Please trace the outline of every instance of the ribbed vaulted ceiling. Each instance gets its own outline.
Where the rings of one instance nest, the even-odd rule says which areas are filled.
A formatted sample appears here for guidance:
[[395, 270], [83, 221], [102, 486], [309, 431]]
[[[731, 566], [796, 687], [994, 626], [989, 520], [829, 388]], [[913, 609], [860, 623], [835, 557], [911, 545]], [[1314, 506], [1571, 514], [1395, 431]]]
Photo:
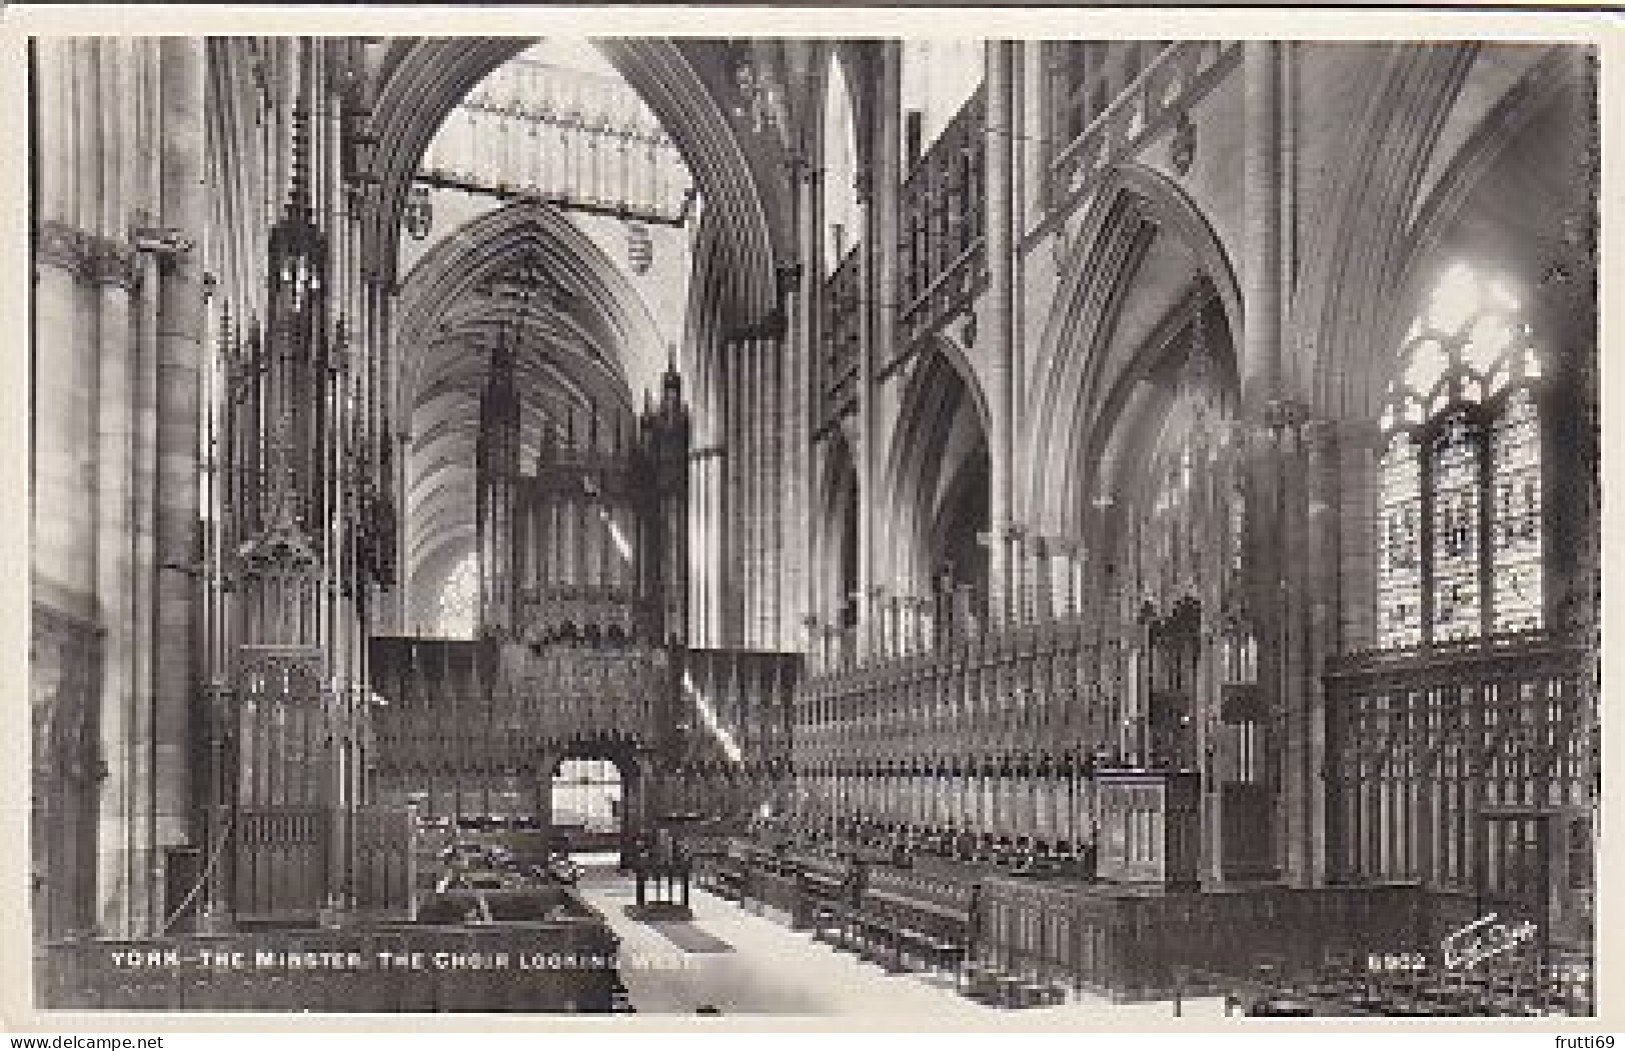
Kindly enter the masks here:
[[[522, 464], [532, 461], [544, 424], [586, 429], [590, 406], [597, 406], [604, 434], [629, 421], [639, 391], [656, 388], [669, 353], [647, 308], [623, 272], [566, 215], [543, 203], [514, 203], [470, 222], [436, 245], [406, 273], [400, 273], [398, 232], [402, 206], [425, 149], [449, 113], [489, 72], [535, 45], [534, 39], [422, 39], [391, 40], [379, 53], [379, 87], [373, 109], [374, 145], [370, 165], [379, 182], [379, 207], [369, 211], [366, 252], [379, 278], [399, 280], [396, 412], [407, 430], [404, 563], [413, 626], [431, 627], [433, 599], [448, 571], [474, 547], [474, 460], [479, 400], [492, 348], [505, 339], [517, 343], [517, 381], [524, 407]], [[714, 93], [733, 79], [713, 66], [725, 50], [699, 42], [631, 38], [594, 41], [593, 46], [640, 96], [681, 152], [704, 201], [705, 226], [728, 232], [712, 246], [728, 279], [690, 302], [686, 341], [768, 314], [776, 302], [774, 243], [787, 235], [770, 224], [759, 179], [764, 145], [739, 125], [734, 103]], [[492, 278], [524, 258], [544, 271], [549, 292], [523, 309], [480, 293]], [[693, 347], [677, 347], [679, 360], [689, 360]]]
[[[522, 465], [529, 467], [546, 426], [585, 436], [595, 411], [604, 440], [630, 425], [633, 391], [653, 389], [666, 360], [652, 316], [620, 270], [564, 216], [547, 205], [516, 204], [482, 216], [439, 244], [415, 267], [402, 292], [398, 349], [410, 410], [405, 507], [407, 574], [413, 592], [436, 591], [451, 565], [474, 547], [474, 471], [480, 396], [487, 383], [493, 350], [503, 343], [515, 350], [515, 380], [522, 399]], [[541, 278], [527, 302], [491, 293], [492, 286], [518, 266], [531, 267]]]

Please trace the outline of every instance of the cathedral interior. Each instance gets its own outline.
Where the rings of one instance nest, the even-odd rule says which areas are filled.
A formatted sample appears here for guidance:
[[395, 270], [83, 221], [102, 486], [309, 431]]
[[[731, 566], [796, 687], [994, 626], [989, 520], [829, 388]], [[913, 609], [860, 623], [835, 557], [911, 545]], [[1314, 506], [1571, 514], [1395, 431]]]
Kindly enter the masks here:
[[[684, 38], [57, 37], [30, 42], [30, 874], [36, 1003], [93, 1008], [567, 1012], [751, 1010], [719, 960], [751, 939], [782, 939], [779, 965], [988, 1012], [1107, 1011], [1190, 996], [1259, 1014], [1594, 1015], [1600, 568], [1597, 303], [1597, 69], [1588, 46], [1530, 42]], [[623, 958], [651, 932], [716, 968], [718, 988], [668, 997]], [[452, 947], [489, 967], [387, 966]], [[574, 966], [521, 966], [568, 949]], [[250, 964], [209, 967], [228, 945]]]

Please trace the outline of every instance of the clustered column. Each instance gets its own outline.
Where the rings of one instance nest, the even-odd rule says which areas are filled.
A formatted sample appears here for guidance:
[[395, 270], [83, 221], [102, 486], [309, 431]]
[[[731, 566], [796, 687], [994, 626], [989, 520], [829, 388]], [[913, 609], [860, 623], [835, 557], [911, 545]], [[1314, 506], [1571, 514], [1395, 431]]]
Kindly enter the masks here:
[[1014, 150], [1015, 130], [1014, 83], [1014, 43], [994, 40], [986, 43], [986, 257], [988, 269], [985, 330], [988, 342], [988, 400], [991, 419], [988, 616], [995, 622], [1009, 620], [1018, 601], [1014, 560], [1014, 439], [1019, 390], [1016, 368], [1018, 334], [1015, 323], [1015, 271]]

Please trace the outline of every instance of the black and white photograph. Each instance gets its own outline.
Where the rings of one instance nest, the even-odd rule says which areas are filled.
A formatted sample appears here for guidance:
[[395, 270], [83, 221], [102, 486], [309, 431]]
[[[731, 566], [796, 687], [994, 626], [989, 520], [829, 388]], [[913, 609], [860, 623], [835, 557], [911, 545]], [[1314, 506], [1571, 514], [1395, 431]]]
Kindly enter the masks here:
[[1599, 295], [1602, 47], [1531, 18], [1519, 32], [1412, 36], [1373, 13], [1370, 36], [1235, 32], [1221, 20], [1052, 18], [1034, 29], [900, 8], [882, 22], [855, 10], [783, 32], [721, 7], [668, 33], [632, 20], [510, 16], [501, 34], [375, 18], [340, 34], [285, 14], [273, 27], [30, 31], [11, 159], [26, 186], [26, 311], [13, 326], [26, 367], [26, 499], [13, 497], [26, 576], [26, 705], [17, 700], [16, 846], [28, 961], [17, 995], [39, 1014], [238, 1017], [439, 1015], [643, 1025], [812, 1020], [827, 1027], [1264, 1028], [1284, 1019], [1420, 1026], [1461, 1018], [1552, 1025], [1609, 1014], [1599, 983], [1603, 541]]

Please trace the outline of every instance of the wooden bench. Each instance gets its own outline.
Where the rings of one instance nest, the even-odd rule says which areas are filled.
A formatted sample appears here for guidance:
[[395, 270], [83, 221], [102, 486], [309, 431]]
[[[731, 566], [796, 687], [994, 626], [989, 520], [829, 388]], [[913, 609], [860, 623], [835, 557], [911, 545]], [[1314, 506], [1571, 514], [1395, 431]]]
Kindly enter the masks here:
[[875, 919], [875, 925], [883, 934], [891, 967], [901, 970], [915, 965], [936, 972], [957, 973], [965, 960], [973, 931], [977, 888], [974, 882], [881, 866], [870, 868], [863, 894], [863, 909]]
[[842, 912], [840, 907], [856, 905], [856, 886], [862, 876], [848, 861], [807, 854], [790, 854], [785, 857], [786, 869], [794, 873], [794, 902], [791, 910], [792, 928], [807, 929], [813, 926], [813, 919], [821, 910]]

